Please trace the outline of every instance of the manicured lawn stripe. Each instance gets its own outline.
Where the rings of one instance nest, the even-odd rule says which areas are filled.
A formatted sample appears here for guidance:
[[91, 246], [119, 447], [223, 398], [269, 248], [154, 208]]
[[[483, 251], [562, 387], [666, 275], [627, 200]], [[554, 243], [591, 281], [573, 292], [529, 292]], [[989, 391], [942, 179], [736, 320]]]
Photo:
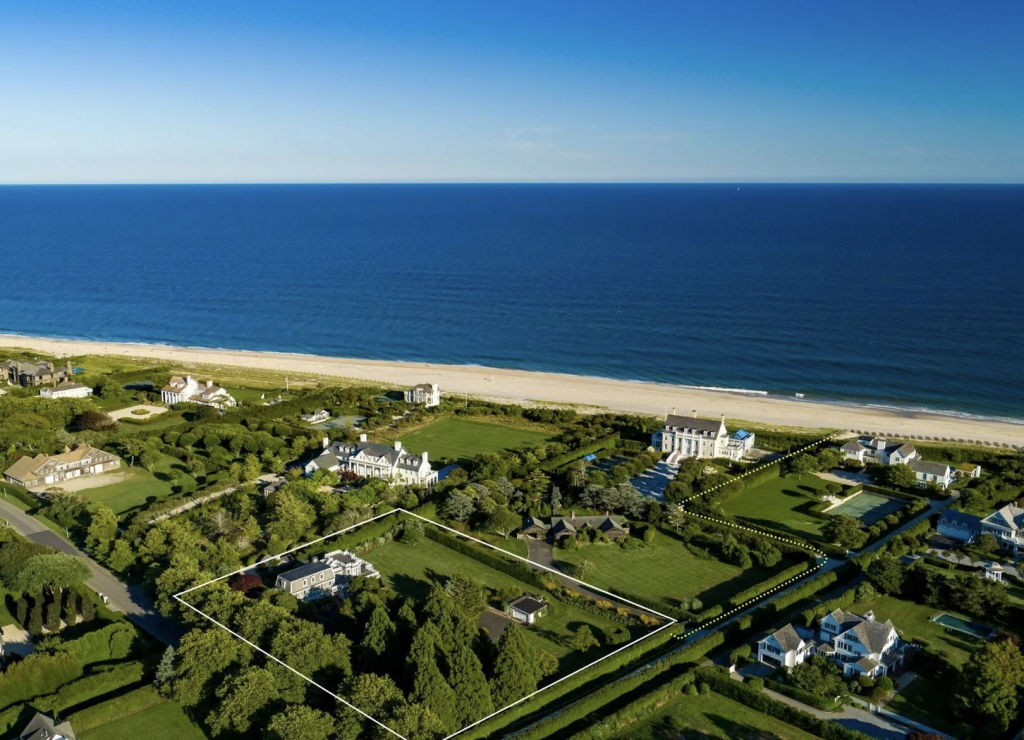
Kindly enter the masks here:
[[823, 521], [806, 512], [820, 500], [810, 492], [823, 490], [827, 482], [813, 474], [790, 476], [773, 479], [757, 487], [738, 493], [725, 501], [722, 508], [727, 515], [743, 519], [754, 525], [759, 525], [789, 533], [798, 537], [820, 540]]
[[464, 419], [456, 417], [447, 417], [402, 437], [402, 444], [413, 453], [428, 452], [432, 461], [444, 458], [467, 461], [482, 453], [512, 451], [536, 445], [551, 439], [551, 435], [538, 431]]
[[167, 701], [138, 713], [105, 725], [80, 735], [81, 740], [127, 740], [135, 738], [173, 738], [177, 740], [208, 740], [207, 735], [188, 718], [180, 706], [172, 701]]

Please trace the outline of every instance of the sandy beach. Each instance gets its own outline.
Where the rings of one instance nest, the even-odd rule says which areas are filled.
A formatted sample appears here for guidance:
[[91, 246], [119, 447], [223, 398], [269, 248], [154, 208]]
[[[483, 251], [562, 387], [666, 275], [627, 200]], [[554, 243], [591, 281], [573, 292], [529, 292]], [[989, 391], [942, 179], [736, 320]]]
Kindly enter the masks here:
[[747, 421], [763, 425], [810, 428], [835, 427], [884, 435], [976, 441], [999, 445], [1024, 446], [1024, 425], [927, 413], [838, 405], [688, 388], [664, 384], [625, 381], [552, 373], [440, 364], [349, 359], [309, 355], [38, 338], [0, 334], [0, 347], [28, 348], [60, 356], [102, 354], [154, 359], [174, 362], [238, 366], [372, 381], [397, 386], [436, 381], [444, 394], [465, 394], [502, 402], [563, 404], [636, 413], [661, 415], [675, 408], [680, 415], [696, 412], [702, 416], [726, 415], [729, 419]]

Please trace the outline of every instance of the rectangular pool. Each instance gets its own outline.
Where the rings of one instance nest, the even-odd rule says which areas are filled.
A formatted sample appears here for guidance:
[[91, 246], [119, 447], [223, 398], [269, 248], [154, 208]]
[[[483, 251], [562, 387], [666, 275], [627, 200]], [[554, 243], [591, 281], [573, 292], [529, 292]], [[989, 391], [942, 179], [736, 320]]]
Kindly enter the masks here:
[[989, 640], [996, 634], [996, 630], [976, 623], [964, 620], [954, 616], [943, 613], [934, 618], [932, 620], [948, 628], [966, 633], [984, 640]]

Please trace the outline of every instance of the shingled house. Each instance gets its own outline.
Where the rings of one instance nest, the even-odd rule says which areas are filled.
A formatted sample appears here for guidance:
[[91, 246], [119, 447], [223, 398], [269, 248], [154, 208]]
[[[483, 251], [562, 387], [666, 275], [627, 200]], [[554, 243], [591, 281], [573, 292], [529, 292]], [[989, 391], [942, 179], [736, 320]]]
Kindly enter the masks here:
[[83, 443], [72, 450], [66, 447], [64, 453], [56, 455], [38, 455], [34, 457], [23, 456], [4, 472], [5, 480], [27, 488], [41, 488], [82, 476], [98, 474], [119, 468], [122, 461], [116, 456]]
[[432, 486], [437, 482], [438, 474], [431, 469], [427, 451], [417, 455], [404, 449], [401, 442], [397, 441], [391, 446], [367, 442], [367, 435], [362, 434], [358, 443], [338, 442], [330, 445], [325, 437], [325, 446], [322, 454], [305, 465], [305, 474], [311, 475], [318, 470], [338, 471], [345, 470], [366, 478], [382, 478], [396, 480], [409, 484]]
[[519, 533], [520, 538], [529, 538], [540, 539], [550, 537], [556, 541], [560, 540], [566, 537], [577, 535], [580, 531], [591, 529], [599, 531], [610, 539], [616, 540], [628, 536], [629, 532], [628, 524], [608, 514], [589, 516], [577, 516], [574, 511], [568, 516], [558, 516], [552, 517], [547, 521], [534, 517], [529, 517], [525, 519]]
[[368, 562], [347, 551], [334, 551], [326, 554], [322, 560], [315, 559], [311, 562], [279, 574], [275, 580], [275, 587], [289, 593], [299, 599], [311, 601], [335, 595], [344, 597], [349, 583], [356, 577], [379, 578], [379, 572]]
[[47, 385], [55, 385], [64, 380], [72, 374], [70, 362], [63, 367], [57, 367], [51, 361], [35, 362], [28, 362], [16, 360], [7, 360], [0, 363], [0, 380], [5, 380], [9, 383], [26, 387], [33, 387]]

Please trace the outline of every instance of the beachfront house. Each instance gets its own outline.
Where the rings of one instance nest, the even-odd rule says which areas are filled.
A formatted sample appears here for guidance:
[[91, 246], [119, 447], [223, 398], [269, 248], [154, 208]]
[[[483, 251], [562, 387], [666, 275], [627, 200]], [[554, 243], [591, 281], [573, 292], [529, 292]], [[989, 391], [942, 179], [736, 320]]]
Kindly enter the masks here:
[[83, 443], [72, 450], [66, 446], [64, 453], [56, 455], [38, 455], [34, 457], [23, 456], [4, 472], [4, 478], [10, 482], [26, 488], [40, 488], [53, 485], [82, 476], [95, 475], [119, 468], [121, 463], [121, 458]]
[[973, 463], [962, 463], [956, 466], [955, 472], [959, 480], [968, 480], [978, 478], [981, 476], [982, 470], [981, 466]]
[[355, 577], [379, 578], [379, 573], [373, 565], [348, 551], [334, 551], [326, 554], [321, 561], [315, 558], [309, 563], [279, 574], [275, 581], [275, 587], [305, 601], [312, 601], [336, 595], [342, 598], [346, 597], [348, 586]]
[[740, 429], [732, 435], [728, 433], [724, 415], [718, 420], [697, 418], [696, 412], [690, 417], [676, 415], [673, 408], [673, 413], [666, 416], [665, 425], [652, 435], [652, 447], [664, 453], [669, 453], [668, 464], [676, 464], [679, 459], [688, 457], [703, 458], [726, 458], [734, 460], [741, 460], [754, 448], [755, 434]]
[[71, 363], [66, 363], [64, 367], [57, 367], [51, 361], [37, 362], [26, 362], [18, 360], [7, 360], [0, 363], [0, 381], [5, 381], [10, 384], [25, 387], [33, 387], [47, 385], [56, 385], [72, 374]]
[[406, 403], [414, 405], [423, 405], [428, 408], [434, 407], [439, 405], [441, 396], [438, 384], [427, 384], [423, 383], [412, 387], [404, 391], [404, 399]]
[[506, 608], [506, 612], [515, 620], [528, 624], [533, 624], [544, 615], [547, 605], [543, 600], [535, 596], [529, 595], [524, 595], [509, 602]]
[[877, 437], [852, 439], [843, 444], [840, 448], [846, 459], [855, 459], [865, 464], [893, 465], [898, 464], [907, 464], [911, 461], [919, 458], [919, 454], [912, 442], [892, 441]]
[[54, 399], [73, 398], [83, 398], [91, 396], [93, 392], [88, 386], [70, 381], [65, 379], [57, 385], [51, 388], [46, 386], [40, 390], [40, 396], [46, 398]]
[[596, 530], [612, 540], [619, 540], [629, 535], [629, 528], [627, 524], [616, 517], [608, 515], [578, 516], [573, 510], [569, 516], [553, 516], [546, 522], [538, 517], [527, 517], [520, 528], [519, 537], [523, 539], [546, 539], [550, 536], [553, 540], [558, 541], [586, 530]]
[[982, 532], [982, 518], [948, 508], [940, 514], [937, 522], [936, 530], [939, 535], [970, 545]]
[[312, 424], [316, 424], [324, 422], [331, 418], [330, 413], [325, 408], [312, 413], [305, 414], [300, 417], [302, 421]]
[[845, 677], [864, 675], [872, 678], [895, 675], [905, 664], [904, 645], [891, 621], [877, 622], [872, 612], [862, 615], [838, 609], [823, 617], [817, 638], [808, 632], [789, 624], [758, 642], [758, 660], [769, 665], [792, 668], [814, 655], [821, 655], [840, 664]]
[[907, 463], [914, 472], [918, 487], [925, 487], [931, 484], [937, 485], [943, 489], [948, 489], [956, 480], [955, 470], [947, 464], [927, 461], [919, 459], [914, 459]]
[[190, 376], [173, 376], [168, 383], [161, 389], [161, 399], [166, 404], [189, 403], [220, 408], [237, 406], [237, 402], [226, 390], [210, 381], [203, 383], [197, 381]]
[[1024, 508], [1015, 505], [1009, 504], [983, 519], [981, 523], [982, 532], [994, 535], [1003, 548], [1010, 550], [1015, 554], [1019, 553], [1024, 547]]
[[331, 445], [325, 436], [323, 453], [305, 465], [304, 471], [308, 477], [318, 470], [347, 471], [363, 477], [389, 479], [412, 485], [433, 486], [437, 481], [437, 472], [431, 469], [427, 451], [417, 456], [404, 449], [401, 442], [397, 441], [391, 446], [367, 442], [367, 434], [361, 434], [359, 443], [337, 442]]
[[757, 643], [757, 658], [759, 662], [776, 667], [792, 668], [803, 663], [807, 659], [813, 655], [816, 642], [811, 634], [806, 631], [798, 631], [791, 623], [784, 626]]

